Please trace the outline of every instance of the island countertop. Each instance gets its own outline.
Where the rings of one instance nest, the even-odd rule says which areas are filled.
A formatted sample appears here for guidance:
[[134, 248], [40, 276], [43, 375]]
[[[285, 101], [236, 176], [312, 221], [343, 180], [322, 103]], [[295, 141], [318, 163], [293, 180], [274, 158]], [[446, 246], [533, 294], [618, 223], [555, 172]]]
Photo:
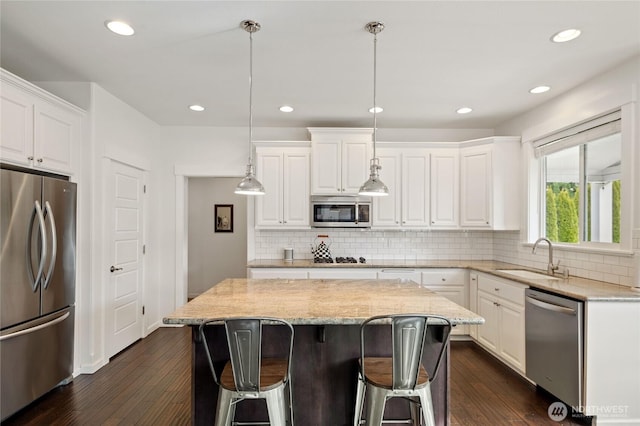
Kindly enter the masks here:
[[447, 318], [454, 324], [484, 324], [484, 318], [415, 283], [395, 279], [375, 280], [358, 279], [350, 280], [318, 279], [225, 279], [163, 319], [164, 324], [198, 325], [207, 318], [234, 317], [253, 317], [258, 316], [282, 318], [296, 325], [338, 325], [359, 324], [369, 317], [383, 314], [416, 313], [439, 315]]

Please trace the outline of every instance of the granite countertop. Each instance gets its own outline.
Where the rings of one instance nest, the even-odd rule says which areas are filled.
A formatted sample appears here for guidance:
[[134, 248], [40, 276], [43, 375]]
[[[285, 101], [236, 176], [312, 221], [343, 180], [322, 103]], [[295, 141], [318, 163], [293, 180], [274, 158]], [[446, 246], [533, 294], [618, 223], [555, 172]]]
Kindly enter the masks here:
[[394, 279], [376, 280], [357, 279], [352, 280], [300, 279], [225, 279], [163, 319], [163, 323], [170, 324], [198, 325], [205, 319], [222, 317], [261, 316], [282, 318], [298, 325], [340, 325], [359, 324], [371, 316], [394, 313], [421, 313], [445, 316], [454, 324], [484, 324], [483, 318], [455, 303], [413, 282]]
[[524, 270], [545, 274], [545, 272], [509, 263], [493, 261], [447, 260], [414, 260], [410, 261], [396, 260], [368, 260], [366, 264], [356, 263], [335, 264], [313, 263], [312, 259], [288, 261], [275, 260], [256, 260], [248, 262], [247, 268], [464, 268], [487, 273], [524, 284], [530, 287], [548, 291], [580, 300], [592, 302], [601, 301], [630, 302], [640, 302], [640, 292], [632, 290], [630, 287], [577, 277], [564, 278], [555, 275], [555, 279], [535, 279], [519, 277], [498, 271], [507, 269]]

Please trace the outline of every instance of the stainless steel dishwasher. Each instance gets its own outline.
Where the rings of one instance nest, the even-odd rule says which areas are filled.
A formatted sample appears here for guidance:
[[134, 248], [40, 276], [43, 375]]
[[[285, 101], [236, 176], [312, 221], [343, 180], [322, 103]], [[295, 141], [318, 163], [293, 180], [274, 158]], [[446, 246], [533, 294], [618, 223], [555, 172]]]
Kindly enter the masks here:
[[539, 386], [552, 394], [564, 403], [574, 407], [580, 406], [583, 392], [583, 302], [548, 293], [533, 289], [526, 289], [525, 294], [526, 365], [526, 376]]

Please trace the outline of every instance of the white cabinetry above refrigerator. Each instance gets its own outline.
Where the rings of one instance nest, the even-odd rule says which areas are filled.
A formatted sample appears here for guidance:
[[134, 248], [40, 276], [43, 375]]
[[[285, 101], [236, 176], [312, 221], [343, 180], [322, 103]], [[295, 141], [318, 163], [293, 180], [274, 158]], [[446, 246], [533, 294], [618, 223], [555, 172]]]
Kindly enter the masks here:
[[69, 175], [74, 173], [81, 143], [83, 111], [37, 87], [3, 70], [0, 70], [1, 83], [0, 88], [0, 110], [2, 126], [0, 132], [0, 159], [5, 162], [45, 171], [49, 171]]

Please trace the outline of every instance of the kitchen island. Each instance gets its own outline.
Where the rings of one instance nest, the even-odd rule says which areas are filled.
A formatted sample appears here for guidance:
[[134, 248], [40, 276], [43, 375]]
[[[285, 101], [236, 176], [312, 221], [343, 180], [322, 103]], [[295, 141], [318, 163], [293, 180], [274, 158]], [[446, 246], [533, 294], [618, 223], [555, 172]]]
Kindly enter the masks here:
[[[483, 318], [411, 281], [392, 280], [226, 279], [163, 319], [164, 324], [184, 324], [192, 327], [192, 424], [212, 424], [217, 400], [217, 390], [209, 369], [202, 345], [197, 334], [197, 326], [207, 318], [257, 316], [279, 317], [294, 324], [295, 335], [292, 365], [293, 401], [296, 424], [314, 426], [351, 424], [353, 417], [359, 348], [359, 326], [366, 318], [377, 315], [396, 313], [418, 313], [440, 315], [450, 319], [454, 325], [484, 323]], [[449, 355], [447, 350], [437, 377], [432, 385], [433, 400], [437, 424], [449, 424]], [[245, 421], [267, 415], [262, 405], [255, 401], [243, 401], [244, 407], [237, 410], [237, 419]], [[224, 334], [221, 327], [211, 327], [212, 346], [226, 348]], [[403, 415], [407, 409], [400, 399], [398, 404], [390, 403], [386, 413]], [[377, 355], [390, 355], [390, 348], [379, 346]], [[425, 352], [425, 362], [429, 365], [433, 360], [430, 353]], [[215, 360], [217, 368], [222, 368], [224, 357]], [[277, 351], [277, 344], [266, 351]]]

